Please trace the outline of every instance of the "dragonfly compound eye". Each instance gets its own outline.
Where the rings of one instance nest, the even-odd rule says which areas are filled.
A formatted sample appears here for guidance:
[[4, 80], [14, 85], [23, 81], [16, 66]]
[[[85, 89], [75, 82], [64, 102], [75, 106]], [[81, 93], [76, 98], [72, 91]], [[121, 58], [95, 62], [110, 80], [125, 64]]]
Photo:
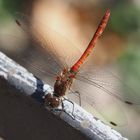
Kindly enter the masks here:
[[50, 106], [54, 108], [59, 106], [60, 102], [59, 98], [55, 97], [54, 97], [51, 99]]
[[53, 95], [49, 93], [46, 95], [45, 96], [45, 106], [49, 106], [51, 101], [53, 97]]
[[56, 97], [55, 97], [51, 94], [50, 93], [46, 95], [45, 98], [45, 106], [50, 106], [54, 108], [59, 106], [60, 102], [60, 99]]

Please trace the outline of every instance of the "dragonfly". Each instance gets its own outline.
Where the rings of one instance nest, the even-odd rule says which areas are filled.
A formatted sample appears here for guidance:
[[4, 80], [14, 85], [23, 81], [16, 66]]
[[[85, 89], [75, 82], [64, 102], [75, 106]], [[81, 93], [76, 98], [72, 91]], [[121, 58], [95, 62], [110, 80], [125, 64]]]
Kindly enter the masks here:
[[[82, 101], [82, 103], [85, 102], [91, 106], [96, 108], [111, 125], [117, 126], [121, 125], [120, 119], [119, 121], [114, 118], [112, 119], [110, 112], [103, 113], [106, 109], [108, 112], [108, 105], [105, 106], [105, 103], [100, 99], [95, 96], [92, 90], [88, 90], [94, 86], [103, 92], [97, 92], [98, 95], [105, 96], [114, 97], [111, 100], [111, 107], [116, 102], [113, 100], [119, 100], [126, 104], [131, 105], [140, 103], [140, 97], [136, 96], [134, 92], [124, 84], [123, 85], [127, 92], [127, 94], [123, 97], [118, 88], [118, 84], [116, 89], [109, 79], [108, 83], [107, 81], [100, 80], [95, 76], [100, 76], [105, 74], [100, 73], [97, 69], [97, 75], [93, 73], [94, 69], [91, 69], [91, 71], [86, 70], [81, 71], [83, 69], [87, 59], [91, 54], [96, 44], [98, 39], [102, 34], [108, 22], [110, 15], [110, 10], [106, 10], [105, 14], [99, 24], [97, 29], [85, 51], [78, 56], [79, 57], [70, 67], [66, 62], [68, 59], [61, 56], [57, 53], [53, 47], [53, 43], [47, 40], [47, 36], [40, 33], [38, 27], [32, 24], [32, 20], [27, 16], [17, 12], [17, 19], [15, 20], [18, 26], [24, 30], [29, 36], [33, 44], [38, 47], [30, 49], [28, 52], [25, 59], [21, 62], [25, 63], [30, 64], [33, 69], [35, 69], [36, 73], [39, 78], [44, 78], [44, 75], [49, 78], [47, 80], [54, 88], [53, 94], [49, 93], [45, 95], [44, 101], [44, 105], [48, 105], [54, 108], [58, 107], [62, 103], [63, 108], [63, 100], [66, 100], [65, 95], [69, 96], [71, 92], [78, 94]], [[47, 68], [39, 63], [38, 62], [35, 66], [34, 63], [36, 57], [41, 60], [45, 61]], [[121, 107], [115, 104], [115, 111], [122, 112]], [[115, 75], [109, 72], [109, 76], [111, 75], [115, 79], [121, 82], [121, 80]], [[40, 50], [43, 55], [36, 54]], [[53, 48], [54, 49], [49, 49], [48, 44]], [[29, 55], [31, 58], [30, 60], [28, 59]], [[69, 100], [72, 104], [74, 103]], [[67, 42], [66, 40], [67, 44], [70, 44]], [[70, 54], [65, 54], [68, 55]]]

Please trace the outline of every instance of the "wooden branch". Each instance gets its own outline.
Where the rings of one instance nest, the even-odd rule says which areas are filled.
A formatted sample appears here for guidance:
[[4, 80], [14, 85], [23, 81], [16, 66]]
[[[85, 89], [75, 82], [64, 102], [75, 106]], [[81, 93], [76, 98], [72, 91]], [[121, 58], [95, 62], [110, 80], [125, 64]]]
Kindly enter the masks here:
[[[26, 95], [30, 96], [37, 100], [38, 102], [43, 103], [43, 99], [44, 95], [49, 93], [49, 92], [53, 93], [53, 88], [39, 79], [37, 79], [34, 75], [29, 72], [24, 68], [9, 58], [4, 54], [1, 51], [0, 53], [0, 76], [7, 80], [7, 81], [18, 89], [19, 90], [24, 92], [22, 93], [26, 93]], [[93, 140], [127, 140], [127, 138], [122, 137], [121, 134], [114, 130], [109, 126], [108, 126], [99, 120], [93, 117], [93, 115], [89, 113], [82, 108], [76, 104], [74, 102], [74, 113], [75, 119], [72, 119], [72, 117], [70, 117], [72, 110], [72, 105], [70, 102], [66, 101], [64, 101], [65, 110], [68, 113], [62, 112], [60, 116], [62, 120], [63, 120], [73, 127], [73, 129], [76, 129], [80, 131], [90, 139]], [[51, 111], [55, 114], [58, 115], [60, 112], [55, 111]], [[49, 107], [45, 109], [50, 109]]]

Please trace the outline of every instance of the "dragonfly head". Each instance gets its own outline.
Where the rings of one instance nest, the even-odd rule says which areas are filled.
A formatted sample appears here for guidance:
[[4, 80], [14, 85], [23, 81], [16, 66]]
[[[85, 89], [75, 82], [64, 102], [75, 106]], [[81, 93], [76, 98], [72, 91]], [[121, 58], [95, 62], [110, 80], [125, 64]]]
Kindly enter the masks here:
[[53, 94], [48, 93], [45, 97], [45, 106], [51, 106], [53, 108], [58, 107], [60, 103], [60, 99], [59, 98], [52, 95]]

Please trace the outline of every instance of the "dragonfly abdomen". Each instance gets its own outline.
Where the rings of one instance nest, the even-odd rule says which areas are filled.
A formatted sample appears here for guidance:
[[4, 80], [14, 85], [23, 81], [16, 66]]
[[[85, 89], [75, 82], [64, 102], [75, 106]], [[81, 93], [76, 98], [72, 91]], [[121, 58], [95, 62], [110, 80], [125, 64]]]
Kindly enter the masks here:
[[97, 41], [99, 37], [100, 37], [104, 30], [106, 26], [110, 16], [110, 12], [111, 11], [107, 10], [98, 27], [94, 35], [86, 49], [78, 61], [71, 67], [71, 71], [76, 72], [74, 73], [78, 72], [79, 69], [85, 61], [86, 59], [89, 55], [90, 54], [91, 54], [93, 48], [94, 48]]

